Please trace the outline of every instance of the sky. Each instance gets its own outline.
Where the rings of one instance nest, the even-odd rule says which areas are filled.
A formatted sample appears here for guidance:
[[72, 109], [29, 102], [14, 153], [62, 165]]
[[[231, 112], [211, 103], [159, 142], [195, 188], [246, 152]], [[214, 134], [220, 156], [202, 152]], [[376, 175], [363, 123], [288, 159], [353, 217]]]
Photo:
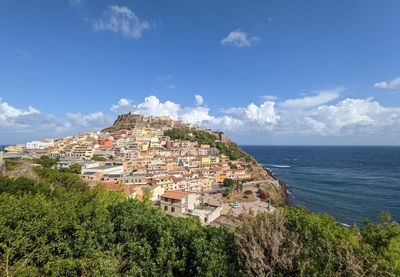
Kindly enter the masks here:
[[120, 0], [2, 0], [0, 13], [0, 144], [15, 144], [37, 139], [56, 138], [80, 132], [98, 130], [111, 125], [120, 113], [134, 112], [149, 115], [168, 115], [174, 119], [225, 132], [239, 144], [276, 145], [400, 145], [400, 15], [400, 0], [375, 1], [369, 0], [297, 0], [231, 0], [208, 1], [180, 0]]

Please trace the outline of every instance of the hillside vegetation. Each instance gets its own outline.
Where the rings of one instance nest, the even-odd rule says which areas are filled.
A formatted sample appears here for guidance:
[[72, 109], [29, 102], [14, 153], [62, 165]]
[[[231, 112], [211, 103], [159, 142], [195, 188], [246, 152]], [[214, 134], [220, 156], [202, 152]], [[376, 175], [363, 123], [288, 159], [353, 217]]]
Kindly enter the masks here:
[[284, 208], [273, 214], [260, 214], [256, 217], [242, 216], [243, 226], [236, 228], [203, 226], [194, 218], [175, 218], [163, 215], [159, 209], [151, 206], [146, 196], [143, 201], [125, 199], [122, 193], [108, 191], [103, 188], [90, 189], [77, 175], [56, 170], [35, 168], [38, 179], [0, 177], [0, 276], [249, 276], [395, 276], [400, 274], [400, 224], [391, 220], [387, 213], [382, 213], [380, 224], [375, 225], [366, 220], [362, 239], [357, 228], [346, 228], [336, 224], [335, 219], [327, 215], [311, 214], [304, 208]]
[[232, 160], [236, 160], [242, 158], [249, 162], [251, 158], [249, 155], [242, 150], [236, 144], [231, 141], [226, 142], [226, 143], [219, 141], [217, 136], [208, 132], [204, 131], [197, 131], [187, 130], [179, 128], [173, 128], [165, 131], [164, 134], [165, 136], [169, 136], [173, 140], [185, 140], [195, 142], [202, 144], [207, 144], [218, 149], [219, 153], [228, 156]]

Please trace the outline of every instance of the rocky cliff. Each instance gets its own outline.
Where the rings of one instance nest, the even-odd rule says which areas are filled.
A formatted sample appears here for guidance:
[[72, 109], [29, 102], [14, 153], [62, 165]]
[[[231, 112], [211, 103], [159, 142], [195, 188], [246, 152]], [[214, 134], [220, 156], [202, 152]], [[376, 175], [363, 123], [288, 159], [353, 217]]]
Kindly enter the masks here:
[[175, 126], [176, 122], [167, 116], [161, 116], [157, 117], [153, 116], [146, 117], [142, 115], [131, 113], [119, 115], [117, 119], [112, 126], [104, 129], [103, 132], [112, 132], [127, 129], [144, 127], [163, 128], [170, 128]]

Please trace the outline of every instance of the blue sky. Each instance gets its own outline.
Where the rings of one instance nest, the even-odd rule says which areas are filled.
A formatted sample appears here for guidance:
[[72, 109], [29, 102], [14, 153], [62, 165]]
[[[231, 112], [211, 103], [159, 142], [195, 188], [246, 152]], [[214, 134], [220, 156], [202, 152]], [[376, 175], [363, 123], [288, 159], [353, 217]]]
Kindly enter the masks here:
[[22, 143], [28, 140], [68, 135], [87, 130], [98, 130], [111, 124], [119, 113], [131, 111], [157, 115], [167, 115], [206, 127], [223, 131], [242, 144], [400, 144], [400, 32], [399, 1], [344, 0], [340, 1], [244, 1], [167, 1], [35, 0], [4, 0], [0, 12], [0, 144]]

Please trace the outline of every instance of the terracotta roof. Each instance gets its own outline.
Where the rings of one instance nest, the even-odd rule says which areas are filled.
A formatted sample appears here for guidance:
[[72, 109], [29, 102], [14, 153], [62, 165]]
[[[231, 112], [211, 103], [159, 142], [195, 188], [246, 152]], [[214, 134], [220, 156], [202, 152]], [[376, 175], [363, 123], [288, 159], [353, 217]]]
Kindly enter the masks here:
[[167, 191], [162, 195], [160, 196], [162, 197], [171, 199], [182, 200], [186, 195], [190, 194], [190, 192], [176, 191], [170, 190], [172, 191]]

